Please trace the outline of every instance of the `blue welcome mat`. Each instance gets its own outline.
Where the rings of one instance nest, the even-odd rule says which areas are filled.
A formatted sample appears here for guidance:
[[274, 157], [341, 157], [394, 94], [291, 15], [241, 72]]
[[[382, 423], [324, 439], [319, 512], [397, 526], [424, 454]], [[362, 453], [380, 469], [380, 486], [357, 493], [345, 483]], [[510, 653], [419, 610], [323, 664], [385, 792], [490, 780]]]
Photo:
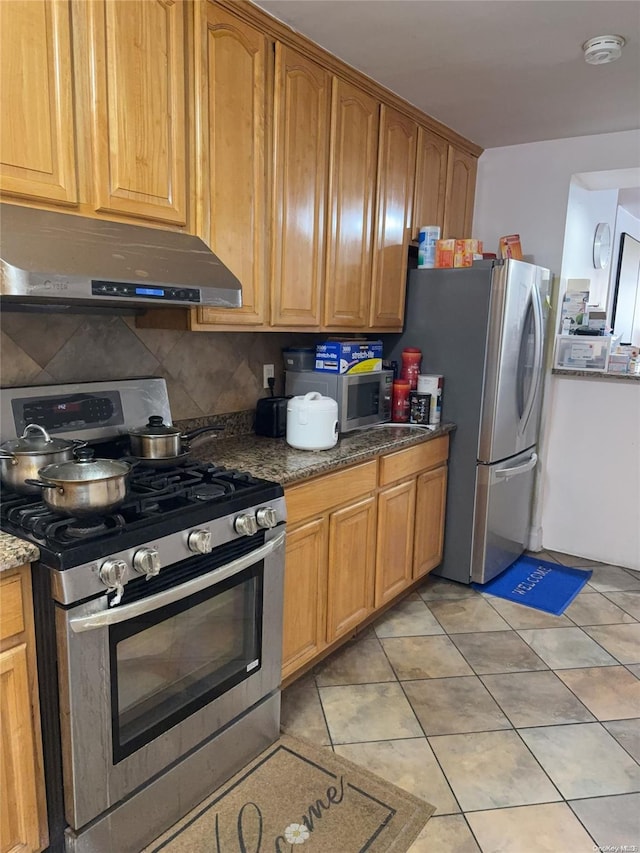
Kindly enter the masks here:
[[522, 555], [507, 569], [498, 576], [486, 584], [471, 584], [475, 589], [517, 603], [560, 616], [591, 577], [593, 571], [576, 569]]

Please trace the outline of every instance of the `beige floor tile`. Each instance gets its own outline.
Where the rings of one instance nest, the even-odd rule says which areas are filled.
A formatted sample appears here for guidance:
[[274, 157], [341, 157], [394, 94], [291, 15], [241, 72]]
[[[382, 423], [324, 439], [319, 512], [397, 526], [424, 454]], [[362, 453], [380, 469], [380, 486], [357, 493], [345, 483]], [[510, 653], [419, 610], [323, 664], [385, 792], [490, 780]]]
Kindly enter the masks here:
[[633, 673], [636, 677], [636, 678], [640, 679], [640, 664], [627, 664], [627, 669]]
[[423, 585], [418, 588], [418, 594], [426, 601], [453, 598], [474, 598], [478, 597], [478, 592], [469, 585], [455, 582], [447, 579], [441, 578], [431, 575], [427, 579]]
[[552, 669], [588, 666], [597, 666], [616, 665], [616, 660], [604, 650], [580, 628], [527, 629], [518, 631], [519, 634], [545, 662]]
[[475, 676], [462, 677], [403, 682], [405, 692], [427, 736], [496, 730], [512, 728], [509, 722], [480, 680]]
[[466, 675], [474, 675], [472, 670], [449, 638], [444, 636], [392, 638], [382, 640], [382, 645], [400, 681]]
[[480, 849], [476, 843], [463, 815], [452, 815], [450, 816], [432, 817], [428, 822], [414, 843], [409, 849], [408, 853], [448, 853], [480, 853]]
[[515, 731], [495, 731], [470, 734], [451, 735], [429, 738], [430, 744], [463, 811], [500, 808], [511, 806], [557, 801], [561, 799], [560, 795]]
[[623, 592], [609, 592], [605, 593], [606, 597], [636, 619], [640, 621], [640, 591], [631, 590]]
[[429, 601], [429, 608], [448, 634], [471, 632], [510, 630], [510, 626], [502, 618], [480, 595], [473, 598], [433, 600]]
[[314, 678], [309, 674], [295, 682], [282, 692], [281, 717], [281, 729], [289, 735], [306, 739], [321, 745], [330, 745], [330, 739]]
[[632, 617], [602, 594], [597, 592], [589, 595], [578, 596], [565, 611], [565, 615], [578, 625], [599, 625], [634, 622]]
[[622, 666], [604, 667], [561, 670], [556, 671], [558, 676], [567, 686], [595, 716], [599, 720], [617, 720], [634, 718], [640, 715], [640, 681]]
[[640, 794], [628, 794], [617, 796], [578, 800], [568, 803], [601, 849], [638, 849], [640, 845]]
[[336, 745], [335, 752], [437, 807], [435, 814], [450, 814], [459, 813], [460, 809], [426, 739], [416, 739], [380, 741], [369, 743]]
[[553, 672], [547, 671], [488, 675], [482, 676], [482, 681], [515, 728], [595, 721], [594, 717]]
[[640, 766], [620, 747], [612, 736], [598, 722], [550, 727], [521, 729], [519, 734], [566, 799], [583, 798], [635, 792], [640, 791]]
[[423, 732], [399, 684], [395, 683], [362, 685], [325, 687], [319, 689], [320, 697], [333, 744], [410, 738], [423, 736]]
[[640, 718], [626, 720], [612, 721], [603, 723], [604, 727], [610, 732], [617, 741], [639, 764], [640, 762]]
[[443, 634], [444, 631], [427, 606], [419, 596], [414, 599], [402, 601], [373, 624], [376, 635], [380, 638], [410, 636], [433, 635]]
[[620, 625], [613, 625], [585, 628], [586, 633], [615, 657], [620, 663], [631, 664], [640, 663], [640, 623]]
[[483, 853], [561, 853], [561, 851], [575, 851], [575, 853], [587, 853], [594, 849], [593, 841], [567, 805], [563, 803], [550, 803], [543, 805], [535, 805], [487, 811], [474, 812], [467, 815], [467, 819], [481, 846]]
[[453, 635], [452, 640], [467, 661], [477, 674], [499, 673], [523, 671], [542, 670], [547, 669], [547, 665], [538, 656], [514, 631], [499, 631]]
[[593, 568], [593, 573], [588, 583], [593, 588], [600, 592], [617, 591], [640, 590], [640, 579], [632, 574], [619, 567], [610, 565], [601, 565]]
[[572, 555], [564, 554], [566, 553], [551, 550], [547, 550], [547, 554], [554, 560], [560, 564], [568, 567], [583, 568], [598, 567], [604, 565], [604, 564], [590, 559]]
[[347, 684], [359, 684], [377, 682], [396, 681], [395, 675], [379, 641], [375, 639], [365, 639], [342, 647], [315, 668], [314, 673], [318, 687]]
[[493, 596], [487, 596], [486, 600], [509, 624], [513, 629], [541, 628], [570, 626], [573, 624], [563, 615], [557, 616], [523, 605]]

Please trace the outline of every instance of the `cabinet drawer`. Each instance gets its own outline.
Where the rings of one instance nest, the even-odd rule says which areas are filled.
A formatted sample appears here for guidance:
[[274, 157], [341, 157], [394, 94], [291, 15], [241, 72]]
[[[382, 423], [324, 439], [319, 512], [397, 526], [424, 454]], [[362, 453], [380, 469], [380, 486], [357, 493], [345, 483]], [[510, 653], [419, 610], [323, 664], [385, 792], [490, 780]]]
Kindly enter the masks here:
[[319, 477], [313, 480], [285, 490], [288, 523], [293, 524], [354, 500], [360, 496], [372, 491], [376, 488], [377, 474], [377, 460], [374, 460], [337, 472]]
[[398, 480], [405, 479], [423, 470], [442, 464], [448, 457], [449, 435], [434, 439], [413, 447], [380, 457], [380, 471], [379, 486], [385, 486]]
[[25, 630], [22, 579], [18, 574], [0, 582], [0, 605], [2, 616], [0, 620], [0, 641], [21, 633]]

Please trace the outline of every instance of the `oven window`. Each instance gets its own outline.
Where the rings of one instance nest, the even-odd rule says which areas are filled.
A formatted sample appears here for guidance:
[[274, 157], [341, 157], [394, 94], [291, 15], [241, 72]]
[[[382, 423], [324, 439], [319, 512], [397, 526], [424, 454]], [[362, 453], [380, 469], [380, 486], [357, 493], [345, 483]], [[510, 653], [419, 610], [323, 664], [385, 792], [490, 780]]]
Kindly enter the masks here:
[[379, 414], [380, 378], [378, 377], [370, 381], [360, 382], [348, 385], [347, 412], [347, 419], [350, 420]]
[[114, 764], [123, 759], [258, 670], [261, 664], [262, 589], [263, 563], [260, 562], [236, 576], [166, 607], [110, 627], [112, 704]]

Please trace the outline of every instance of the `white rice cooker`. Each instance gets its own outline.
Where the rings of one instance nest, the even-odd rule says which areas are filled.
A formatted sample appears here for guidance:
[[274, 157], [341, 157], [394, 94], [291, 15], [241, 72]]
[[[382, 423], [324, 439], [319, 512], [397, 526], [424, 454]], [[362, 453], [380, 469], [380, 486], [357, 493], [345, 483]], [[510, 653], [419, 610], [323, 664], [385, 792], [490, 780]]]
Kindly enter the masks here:
[[295, 396], [290, 399], [287, 405], [286, 440], [289, 445], [297, 449], [306, 450], [324, 450], [332, 448], [338, 441], [338, 405], [334, 399], [324, 396], [315, 390], [303, 396]]

